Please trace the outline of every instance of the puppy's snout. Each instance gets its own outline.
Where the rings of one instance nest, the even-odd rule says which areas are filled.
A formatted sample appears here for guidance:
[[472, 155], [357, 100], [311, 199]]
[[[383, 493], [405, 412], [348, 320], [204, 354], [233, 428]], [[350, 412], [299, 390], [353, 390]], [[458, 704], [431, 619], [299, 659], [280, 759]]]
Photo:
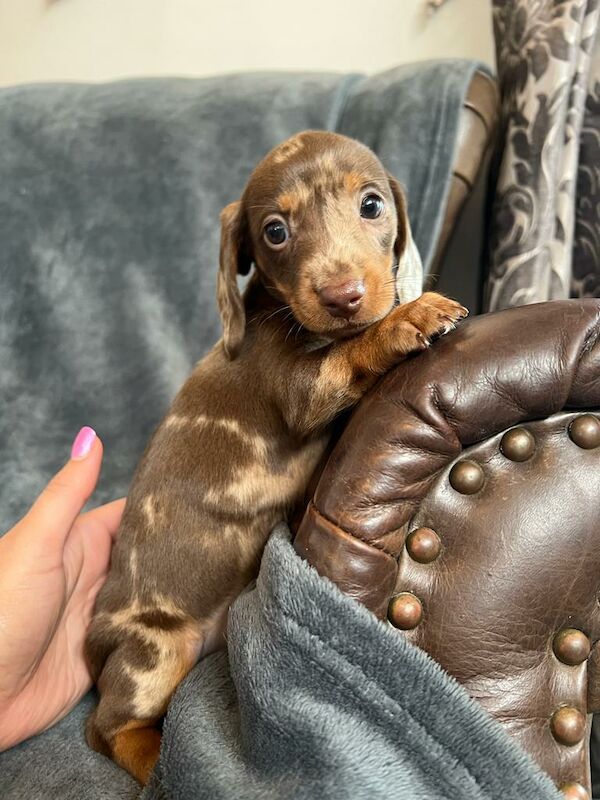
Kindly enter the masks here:
[[348, 281], [337, 285], [329, 285], [322, 288], [318, 291], [319, 300], [322, 305], [332, 317], [337, 317], [350, 318], [359, 311], [365, 292], [365, 287], [363, 281]]

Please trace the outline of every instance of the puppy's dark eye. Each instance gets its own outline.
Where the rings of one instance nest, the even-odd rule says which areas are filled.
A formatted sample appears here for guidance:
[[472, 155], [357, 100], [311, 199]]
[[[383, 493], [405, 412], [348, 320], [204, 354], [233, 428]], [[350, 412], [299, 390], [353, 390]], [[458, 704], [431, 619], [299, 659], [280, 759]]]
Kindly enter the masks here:
[[275, 220], [265, 225], [264, 232], [265, 237], [270, 244], [277, 246], [284, 244], [288, 238], [289, 234], [286, 225], [281, 221]]
[[370, 219], [375, 219], [379, 217], [383, 211], [384, 207], [384, 202], [377, 194], [368, 194], [363, 199], [361, 203], [360, 213], [363, 218]]

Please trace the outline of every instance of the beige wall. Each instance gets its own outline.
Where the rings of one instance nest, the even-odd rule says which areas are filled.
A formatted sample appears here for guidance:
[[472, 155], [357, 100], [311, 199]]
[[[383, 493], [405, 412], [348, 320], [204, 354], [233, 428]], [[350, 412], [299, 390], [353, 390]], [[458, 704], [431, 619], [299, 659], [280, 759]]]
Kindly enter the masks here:
[[490, 0], [449, 0], [433, 17], [426, 14], [426, 0], [302, 0], [291, 4], [281, 0], [56, 0], [0, 0], [0, 84], [55, 80], [97, 81], [130, 76], [169, 74], [198, 75], [241, 70], [270, 69], [298, 69], [372, 72], [405, 62], [445, 56], [473, 57], [493, 64]]

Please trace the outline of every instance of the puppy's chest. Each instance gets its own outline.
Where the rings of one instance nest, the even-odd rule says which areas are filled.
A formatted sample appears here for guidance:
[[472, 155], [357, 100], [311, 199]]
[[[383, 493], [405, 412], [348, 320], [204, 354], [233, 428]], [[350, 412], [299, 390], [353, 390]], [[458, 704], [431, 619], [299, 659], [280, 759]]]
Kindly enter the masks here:
[[292, 447], [285, 439], [264, 437], [262, 447], [256, 449], [252, 458], [245, 459], [243, 463], [234, 460], [230, 465], [230, 469], [214, 476], [212, 485], [205, 495], [205, 502], [215, 508], [257, 514], [271, 511], [276, 514], [294, 504], [303, 494], [307, 484], [327, 445], [328, 437], [322, 436]]
[[237, 416], [195, 409], [193, 413], [184, 414], [176, 410], [167, 416], [159, 430], [148, 461], [149, 483], [158, 478], [161, 484], [163, 497], [173, 491], [179, 503], [181, 484], [187, 484], [189, 500], [206, 511], [254, 514], [288, 508], [301, 496], [328, 443], [329, 433], [302, 440], [295, 439], [284, 431]]
[[304, 493], [309, 480], [324, 452], [328, 442], [328, 436], [323, 435], [293, 447], [285, 442], [274, 441], [265, 449], [264, 458], [260, 457], [242, 469], [236, 471], [230, 482], [215, 492], [215, 500], [227, 501], [234, 500], [246, 510], [259, 511], [270, 509], [286, 509], [293, 505]]

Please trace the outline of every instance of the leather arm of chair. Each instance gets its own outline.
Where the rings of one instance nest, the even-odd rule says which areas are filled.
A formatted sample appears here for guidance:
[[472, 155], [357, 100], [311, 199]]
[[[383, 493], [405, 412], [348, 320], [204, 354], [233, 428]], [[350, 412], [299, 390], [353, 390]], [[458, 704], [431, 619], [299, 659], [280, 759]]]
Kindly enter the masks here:
[[587, 658], [600, 638], [600, 419], [600, 302], [590, 300], [546, 303], [471, 319], [430, 349], [392, 371], [358, 407], [329, 458], [295, 540], [295, 549], [322, 573], [433, 656], [487, 708], [572, 798], [589, 797], [589, 712], [595, 710], [600, 692], [596, 657]]

